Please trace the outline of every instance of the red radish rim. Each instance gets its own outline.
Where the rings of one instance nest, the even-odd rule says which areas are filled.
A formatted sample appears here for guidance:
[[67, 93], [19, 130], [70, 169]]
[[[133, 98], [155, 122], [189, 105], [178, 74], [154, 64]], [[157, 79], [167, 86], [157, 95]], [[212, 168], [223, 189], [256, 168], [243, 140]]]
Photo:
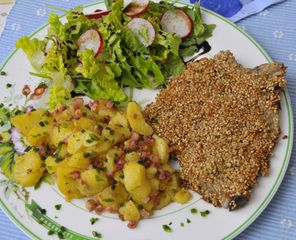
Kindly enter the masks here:
[[107, 11], [96, 12], [88, 14], [85, 14], [85, 16], [89, 19], [97, 19], [101, 18], [101, 17], [109, 14], [112, 10], [105, 10]]
[[[193, 21], [189, 15], [183, 10], [179, 8], [176, 8], [176, 12], [181, 13], [182, 13], [184, 17], [185, 14], [185, 18], [183, 18], [189, 20], [188, 25], [189, 23], [190, 28], [189, 32], [185, 35], [180, 37], [182, 38], [180, 39], [185, 39], [189, 36], [190, 36], [193, 30]], [[169, 9], [168, 11], [164, 12], [161, 17], [160, 20], [161, 21], [163, 17], [166, 13], [170, 11]]]
[[[94, 52], [94, 57], [96, 58], [101, 52], [103, 48], [103, 39], [100, 33], [97, 29], [90, 29], [86, 31], [82, 34], [81, 35], [79, 38], [84, 34], [88, 32], [89, 31], [95, 31], [97, 34], [99, 38], [100, 44], [96, 52]], [[78, 46], [78, 50], [80, 47], [81, 46]], [[79, 39], [78, 40], [79, 42]]]
[[142, 7], [138, 7], [142, 9], [141, 10], [137, 12], [131, 13], [128, 12], [130, 11], [125, 11], [125, 10], [129, 5], [133, 3], [134, 2], [131, 2], [127, 5], [123, 11], [127, 16], [131, 17], [135, 17], [147, 11], [148, 8], [150, 4], [150, 1], [148, 0], [147, 3], [142, 5], [143, 6], [139, 5], [140, 6]]

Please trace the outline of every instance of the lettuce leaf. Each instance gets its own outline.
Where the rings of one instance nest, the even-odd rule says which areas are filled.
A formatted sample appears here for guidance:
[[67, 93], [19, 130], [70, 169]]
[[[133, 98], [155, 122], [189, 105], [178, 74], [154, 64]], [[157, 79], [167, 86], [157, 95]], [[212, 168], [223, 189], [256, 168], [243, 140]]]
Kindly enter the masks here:
[[43, 51], [45, 47], [45, 42], [35, 38], [31, 39], [29, 37], [25, 36], [22, 36], [16, 43], [16, 47], [22, 49], [25, 53], [31, 64], [37, 71], [40, 70], [43, 63], [45, 57]]
[[58, 104], [62, 104], [64, 103], [71, 98], [71, 92], [66, 88], [63, 85], [59, 85], [55, 84], [57, 85], [52, 85], [49, 90], [50, 94], [48, 104], [50, 108], [50, 109], [54, 109]]
[[87, 78], [92, 79], [93, 76], [99, 71], [99, 67], [95, 60], [93, 51], [88, 49], [87, 48], [84, 52], [80, 52], [77, 54], [80, 59], [81, 65], [80, 65], [74, 69], [77, 73], [81, 73], [84, 78]]
[[67, 36], [65, 27], [64, 26], [61, 22], [58, 16], [53, 12], [51, 12], [49, 16], [49, 22], [48, 37], [50, 38], [54, 36], [55, 37], [62, 41], [66, 41], [67, 40]]

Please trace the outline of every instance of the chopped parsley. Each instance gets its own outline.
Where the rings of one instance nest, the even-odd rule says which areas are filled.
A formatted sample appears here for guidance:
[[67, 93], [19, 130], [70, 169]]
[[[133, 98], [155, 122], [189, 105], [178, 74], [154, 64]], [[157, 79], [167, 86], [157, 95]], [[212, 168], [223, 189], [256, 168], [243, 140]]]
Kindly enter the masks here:
[[105, 202], [114, 202], [114, 199], [110, 198], [107, 198], [102, 200]]
[[4, 71], [1, 71], [0, 74], [2, 76], [4, 76], [8, 74]]
[[53, 230], [49, 230], [47, 234], [49, 235], [53, 235], [55, 232]]
[[60, 210], [62, 206], [62, 204], [57, 204], [56, 206], [55, 204], [55, 209], [58, 210]]
[[206, 217], [210, 212], [209, 210], [205, 210], [205, 211], [200, 212], [200, 214], [202, 217]]
[[180, 224], [181, 227], [184, 227], [184, 223], [182, 221]]
[[168, 225], [164, 225], [162, 226], [164, 231], [170, 233], [172, 232], [172, 230]]
[[101, 181], [103, 180], [99, 177], [101, 176], [96, 175], [95, 177], [96, 181]]
[[92, 234], [95, 238], [102, 238], [102, 234], [95, 231], [93, 231]]
[[90, 221], [91, 225], [93, 225], [95, 223], [100, 219], [98, 218], [91, 218]]
[[12, 86], [12, 84], [8, 83], [6, 84], [6, 88], [11, 88]]
[[198, 212], [198, 210], [196, 208], [192, 208], [191, 211], [192, 214], [197, 214]]
[[187, 220], [186, 220], [189, 225], [191, 222], [191, 220], [187, 218]]

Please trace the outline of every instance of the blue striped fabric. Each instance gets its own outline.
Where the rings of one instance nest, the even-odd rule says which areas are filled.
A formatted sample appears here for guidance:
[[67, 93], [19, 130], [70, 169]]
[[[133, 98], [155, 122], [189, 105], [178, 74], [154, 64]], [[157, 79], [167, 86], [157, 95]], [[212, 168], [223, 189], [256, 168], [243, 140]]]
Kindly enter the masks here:
[[[284, 62], [288, 67], [287, 80], [288, 78], [288, 88], [294, 109], [296, 104], [296, 4], [296, 0], [288, 0], [280, 4], [275, 5], [260, 13], [239, 22], [237, 24], [243, 28], [261, 44], [275, 61]], [[263, 213], [250, 227], [236, 238], [242, 240], [250, 239], [255, 240], [260, 239], [277, 240], [281, 239], [286, 240], [296, 239], [296, 149], [294, 148], [288, 171], [280, 188], [271, 203]], [[89, 3], [89, 1], [77, 0], [18, 0], [8, 19], [6, 27], [0, 39], [0, 63], [6, 58], [13, 49], [16, 40], [24, 34], [29, 34], [47, 21], [48, 13], [47, 5], [49, 4], [66, 9], [70, 8], [76, 5]], [[28, 239], [6, 216], [0, 209], [0, 240], [23, 240]], [[216, 2], [213, 0], [209, 0], [209, 2]]]

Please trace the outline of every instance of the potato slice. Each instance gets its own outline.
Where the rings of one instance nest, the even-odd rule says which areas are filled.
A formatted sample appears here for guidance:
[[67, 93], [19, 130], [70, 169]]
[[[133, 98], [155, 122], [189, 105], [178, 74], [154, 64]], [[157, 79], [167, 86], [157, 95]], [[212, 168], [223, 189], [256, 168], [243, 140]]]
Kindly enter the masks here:
[[[30, 113], [18, 115], [12, 118], [11, 121], [12, 125], [13, 125], [20, 131], [22, 135], [27, 136], [29, 132], [33, 127], [38, 126], [40, 121], [46, 116], [47, 111], [44, 109], [38, 109], [38, 110], [30, 112]], [[46, 119], [47, 118], [43, 119], [46, 120]]]
[[146, 171], [144, 166], [136, 162], [127, 162], [124, 166], [123, 170], [124, 176], [124, 184], [127, 190], [130, 192], [136, 188], [142, 186], [144, 183], [146, 179]]
[[153, 152], [158, 155], [159, 158], [161, 163], [167, 163], [169, 158], [169, 149], [168, 142], [167, 140], [160, 137], [156, 135], [153, 135], [154, 142], [153, 143]]
[[119, 213], [122, 214], [125, 221], [136, 221], [136, 222], [140, 220], [140, 214], [138, 209], [134, 202], [131, 200], [130, 200], [123, 205], [125, 206], [123, 206], [119, 209]]
[[130, 125], [133, 130], [138, 133], [145, 136], [149, 136], [153, 134], [153, 130], [151, 126], [145, 122], [145, 120], [139, 106], [136, 102], [130, 102], [128, 103], [127, 112], [127, 118]]
[[79, 185], [78, 187], [81, 193], [86, 196], [90, 196], [100, 192], [104, 190], [107, 186], [108, 188], [109, 183], [107, 175], [103, 171], [99, 171], [95, 169], [91, 169], [83, 172], [81, 174], [79, 181]]
[[21, 155], [16, 158], [16, 162], [13, 170], [15, 181], [25, 187], [28, 187], [33, 186], [39, 181], [43, 174], [44, 170], [42, 166], [42, 161], [40, 156], [37, 152], [31, 151], [23, 155]]

